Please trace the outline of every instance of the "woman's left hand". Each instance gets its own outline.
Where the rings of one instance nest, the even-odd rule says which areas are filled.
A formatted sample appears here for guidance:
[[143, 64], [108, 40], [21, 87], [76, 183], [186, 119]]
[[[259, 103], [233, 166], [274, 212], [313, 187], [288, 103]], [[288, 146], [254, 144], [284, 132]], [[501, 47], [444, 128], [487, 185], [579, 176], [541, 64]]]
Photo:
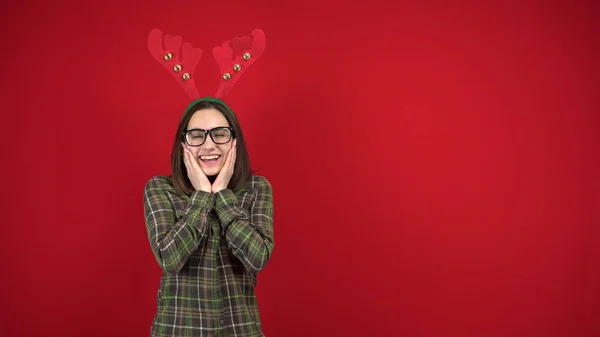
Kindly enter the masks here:
[[237, 140], [234, 139], [232, 146], [228, 152], [226, 160], [217, 177], [212, 185], [212, 193], [216, 193], [222, 190], [227, 188], [231, 178], [234, 172], [234, 167], [236, 159], [236, 148]]

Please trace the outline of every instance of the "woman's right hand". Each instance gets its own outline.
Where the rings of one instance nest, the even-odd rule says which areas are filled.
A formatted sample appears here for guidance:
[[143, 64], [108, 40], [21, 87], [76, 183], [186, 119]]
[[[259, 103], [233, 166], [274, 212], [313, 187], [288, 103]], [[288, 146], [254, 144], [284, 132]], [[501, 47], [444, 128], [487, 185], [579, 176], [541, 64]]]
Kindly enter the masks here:
[[184, 161], [190, 181], [195, 189], [204, 191], [210, 193], [211, 191], [211, 184], [206, 175], [201, 168], [198, 163], [196, 159], [190, 150], [186, 146], [183, 142], [182, 144]]

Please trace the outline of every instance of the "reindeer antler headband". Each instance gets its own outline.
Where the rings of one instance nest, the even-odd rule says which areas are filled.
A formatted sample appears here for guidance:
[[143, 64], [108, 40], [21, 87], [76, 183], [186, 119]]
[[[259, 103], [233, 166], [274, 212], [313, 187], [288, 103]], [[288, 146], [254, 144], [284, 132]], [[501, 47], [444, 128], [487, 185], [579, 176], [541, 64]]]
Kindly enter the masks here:
[[[168, 70], [179, 83], [191, 100], [200, 98], [194, 79], [194, 71], [203, 53], [201, 49], [192, 47], [190, 43], [186, 42], [182, 44], [182, 36], [163, 35], [161, 30], [155, 28], [150, 31], [148, 38], [148, 46], [151, 54], [164, 68]], [[222, 46], [213, 47], [213, 54], [220, 69], [222, 77], [214, 98], [222, 99], [226, 96], [246, 70], [263, 54], [266, 44], [266, 38], [264, 32], [259, 29], [255, 29], [250, 36], [238, 37], [223, 42]]]

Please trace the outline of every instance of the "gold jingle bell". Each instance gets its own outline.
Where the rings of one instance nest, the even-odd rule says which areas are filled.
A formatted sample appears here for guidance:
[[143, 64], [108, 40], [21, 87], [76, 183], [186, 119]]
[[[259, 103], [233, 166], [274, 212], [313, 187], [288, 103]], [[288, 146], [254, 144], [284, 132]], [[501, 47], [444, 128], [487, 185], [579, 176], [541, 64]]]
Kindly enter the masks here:
[[189, 80], [190, 78], [190, 77], [189, 73], [184, 73], [182, 76], [183, 79], [185, 80]]
[[235, 64], [233, 68], [235, 70], [233, 71], [239, 72], [241, 70], [241, 66], [239, 64]]
[[164, 59], [167, 60], [168, 60], [172, 59], [172, 55], [169, 51], [169, 53], [167, 53], [164, 55]]
[[231, 77], [232, 76], [228, 73], [224, 73], [226, 74], [223, 74], [223, 79], [225, 80], [229, 80]]
[[177, 72], [178, 72], [182, 69], [181, 65], [177, 64], [174, 66], [174, 70]]
[[251, 57], [250, 53], [244, 53], [243, 55], [243, 59], [245, 60], [249, 60]]

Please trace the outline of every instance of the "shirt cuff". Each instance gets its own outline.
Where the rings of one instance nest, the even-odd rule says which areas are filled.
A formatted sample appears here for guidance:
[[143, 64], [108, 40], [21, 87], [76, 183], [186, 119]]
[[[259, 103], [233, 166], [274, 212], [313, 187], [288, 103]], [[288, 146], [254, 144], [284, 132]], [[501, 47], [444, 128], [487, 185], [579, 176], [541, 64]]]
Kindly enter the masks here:
[[213, 208], [215, 203], [215, 195], [211, 193], [199, 190], [192, 192], [189, 199], [188, 205], [183, 213], [183, 215], [187, 217], [188, 223], [189, 223], [198, 229], [200, 229], [199, 225], [202, 221]]
[[225, 230], [230, 223], [237, 219], [246, 220], [250, 218], [245, 210], [241, 209], [237, 201], [237, 198], [233, 191], [229, 189], [223, 189], [215, 194], [216, 197], [215, 208], [216, 213], [220, 221], [223, 230]]

